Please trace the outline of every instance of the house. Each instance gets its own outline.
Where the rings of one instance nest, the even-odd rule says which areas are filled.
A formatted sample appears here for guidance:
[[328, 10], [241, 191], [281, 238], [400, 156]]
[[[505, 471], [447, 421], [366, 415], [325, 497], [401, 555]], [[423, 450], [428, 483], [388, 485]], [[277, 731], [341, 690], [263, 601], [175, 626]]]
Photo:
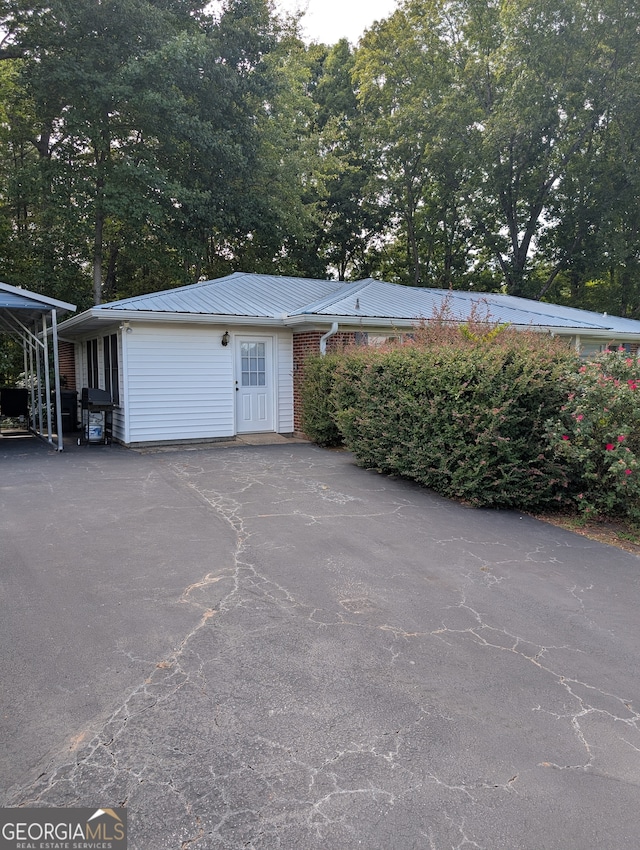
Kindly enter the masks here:
[[475, 304], [481, 304], [492, 320], [568, 338], [582, 353], [591, 354], [610, 344], [622, 344], [635, 351], [640, 344], [640, 322], [505, 295], [407, 287], [369, 279], [353, 283], [258, 274], [235, 273], [223, 278], [99, 305], [62, 322], [59, 336], [75, 346], [74, 368], [66, 371], [67, 386], [104, 388], [111, 394], [115, 406], [113, 423], [114, 438], [128, 446], [225, 439], [254, 432], [292, 433], [300, 429], [298, 385], [304, 358], [340, 340], [365, 343], [411, 331], [420, 319], [429, 320], [446, 303], [451, 316], [464, 322]]

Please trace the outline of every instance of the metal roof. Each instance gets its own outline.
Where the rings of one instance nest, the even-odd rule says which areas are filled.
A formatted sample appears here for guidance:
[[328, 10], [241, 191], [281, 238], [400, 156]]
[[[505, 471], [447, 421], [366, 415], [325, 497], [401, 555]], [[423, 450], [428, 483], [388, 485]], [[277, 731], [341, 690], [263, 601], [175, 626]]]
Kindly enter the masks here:
[[498, 322], [507, 322], [513, 325], [577, 330], [584, 329], [640, 333], [640, 322], [547, 303], [494, 293], [487, 293], [400, 286], [370, 279], [345, 286], [342, 290], [293, 312], [292, 315], [344, 316], [350, 318], [372, 318], [404, 320], [427, 320], [445, 307], [452, 319], [465, 321], [473, 308], [477, 306], [479, 317]]
[[0, 332], [22, 335], [24, 326], [31, 326], [41, 319], [42, 315], [50, 313], [55, 308], [57, 315], [75, 311], [75, 305], [61, 301], [24, 289], [0, 282]]
[[235, 273], [220, 279], [202, 282], [170, 290], [139, 296], [101, 305], [93, 310], [110, 311], [146, 311], [214, 315], [227, 315], [253, 317], [278, 317], [343, 286], [342, 282], [270, 275]]
[[[63, 451], [62, 415], [61, 394], [58, 355], [57, 319], [59, 314], [75, 311], [75, 305], [45, 296], [0, 282], [0, 333], [7, 333], [22, 340], [24, 353], [27, 385], [31, 387], [31, 406], [30, 429], [57, 447], [58, 451]], [[56, 419], [54, 442], [54, 429], [49, 401], [51, 397], [50, 372], [52, 365], [53, 370]], [[47, 314], [51, 318], [50, 327], [53, 352], [53, 364], [49, 358], [49, 339], [45, 332]]]
[[70, 331], [87, 332], [109, 321], [137, 318], [154, 321], [210, 321], [227, 319], [236, 324], [252, 320], [273, 325], [299, 325], [305, 322], [326, 323], [337, 320], [346, 324], [373, 327], [377, 322], [381, 327], [398, 326], [408, 327], [421, 319], [429, 319], [444, 309], [455, 320], [465, 321], [476, 305], [479, 317], [520, 327], [542, 328], [566, 332], [610, 335], [636, 335], [640, 340], [640, 321], [633, 320], [501, 294], [402, 286], [369, 278], [353, 283], [275, 275], [235, 273], [219, 279], [102, 304], [66, 321], [63, 326], [65, 333]]

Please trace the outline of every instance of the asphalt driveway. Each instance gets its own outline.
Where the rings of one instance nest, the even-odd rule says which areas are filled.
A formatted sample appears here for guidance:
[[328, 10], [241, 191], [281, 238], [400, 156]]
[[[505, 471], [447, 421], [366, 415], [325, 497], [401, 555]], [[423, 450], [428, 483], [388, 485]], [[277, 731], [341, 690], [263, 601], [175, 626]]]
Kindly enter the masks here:
[[58, 455], [43, 444], [0, 441], [0, 772], [2, 805], [129, 807], [130, 850], [277, 850], [394, 850], [468, 848], [521, 850], [620, 850], [640, 846], [640, 769], [640, 559], [516, 513], [481, 511], [450, 503], [415, 485], [355, 467], [351, 455], [304, 445], [218, 447], [143, 454], [114, 447], [82, 447]]

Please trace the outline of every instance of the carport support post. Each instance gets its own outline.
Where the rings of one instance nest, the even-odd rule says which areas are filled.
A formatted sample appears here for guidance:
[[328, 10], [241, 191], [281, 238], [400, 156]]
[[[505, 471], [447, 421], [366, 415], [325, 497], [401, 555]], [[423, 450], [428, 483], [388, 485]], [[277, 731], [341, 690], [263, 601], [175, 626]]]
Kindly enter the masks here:
[[52, 434], [50, 399], [51, 390], [50, 386], [49, 363], [49, 351], [47, 335], [47, 330], [46, 315], [43, 313], [42, 322], [45, 380], [45, 404], [47, 424], [47, 436], [48, 442], [53, 443]]
[[[28, 388], [30, 383], [29, 365], [27, 345], [27, 340], [24, 334], [22, 334], [21, 337], [23, 348], [23, 362], [24, 376], [25, 388]], [[31, 410], [33, 410], [33, 406], [31, 406]]]
[[41, 368], [41, 354], [37, 337], [34, 339], [34, 351], [36, 362], [36, 406], [37, 416], [36, 431], [42, 435], [43, 431], [42, 410]]
[[34, 363], [33, 361], [34, 349], [32, 341], [26, 336], [24, 336], [25, 346], [28, 346], [29, 369], [28, 374], [30, 394], [31, 404], [31, 420], [32, 430], [36, 431], [36, 405], [35, 386]]
[[51, 313], [52, 325], [52, 337], [54, 368], [55, 399], [56, 411], [56, 428], [58, 440], [58, 451], [63, 451], [62, 411], [61, 406], [61, 395], [59, 371], [59, 359], [57, 329], [57, 314], [54, 308]]

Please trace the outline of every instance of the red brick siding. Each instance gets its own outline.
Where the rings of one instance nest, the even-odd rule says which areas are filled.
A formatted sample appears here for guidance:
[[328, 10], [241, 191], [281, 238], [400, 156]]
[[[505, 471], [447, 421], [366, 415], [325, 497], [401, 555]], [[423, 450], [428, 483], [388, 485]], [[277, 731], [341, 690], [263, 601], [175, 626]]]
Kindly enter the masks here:
[[61, 382], [62, 389], [76, 390], [75, 360], [75, 348], [73, 343], [62, 341], [58, 342], [59, 371]]
[[[301, 432], [301, 388], [304, 371], [304, 361], [311, 355], [320, 354], [320, 341], [325, 331], [307, 331], [293, 334], [293, 382], [294, 404], [294, 428], [296, 432]], [[331, 351], [343, 346], [355, 343], [356, 336], [354, 332], [339, 332], [327, 340], [327, 351]]]

